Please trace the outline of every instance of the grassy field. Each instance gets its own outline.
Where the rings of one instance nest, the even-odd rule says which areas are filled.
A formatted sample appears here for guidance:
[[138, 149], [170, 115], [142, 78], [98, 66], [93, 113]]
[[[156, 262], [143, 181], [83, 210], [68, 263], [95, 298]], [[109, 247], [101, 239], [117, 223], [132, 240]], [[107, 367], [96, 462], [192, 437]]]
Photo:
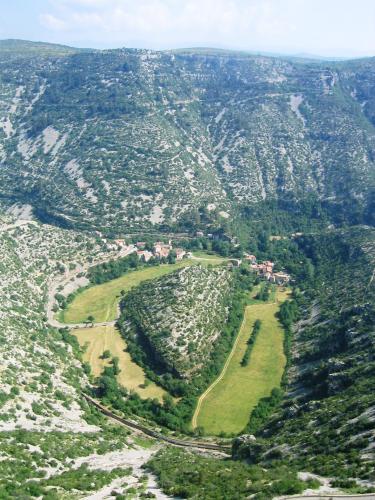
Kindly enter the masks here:
[[[272, 389], [279, 386], [284, 369], [286, 360], [283, 350], [283, 340], [284, 336], [282, 328], [275, 316], [281, 302], [287, 298], [287, 292], [278, 289], [276, 293], [276, 303], [257, 302], [246, 307], [244, 319], [237, 339], [228, 362], [222, 373], [202, 398], [200, 409], [196, 417], [196, 425], [204, 427], [206, 433], [216, 435], [222, 432], [231, 433], [237, 433], [244, 429], [249, 419], [251, 412], [261, 398], [270, 395]], [[254, 323], [258, 318], [263, 322], [253, 349], [248, 366], [242, 367], [241, 363]]]
[[103, 360], [101, 356], [105, 350], [109, 350], [114, 358], [116, 355], [119, 359], [119, 366], [121, 371], [117, 377], [118, 382], [127, 389], [136, 391], [142, 398], [155, 398], [161, 400], [166, 391], [154, 383], [150, 381], [147, 387], [141, 387], [145, 381], [145, 375], [143, 369], [131, 360], [129, 353], [125, 351], [127, 345], [116, 328], [111, 326], [97, 327], [72, 330], [72, 332], [77, 338], [82, 347], [86, 346], [86, 350], [83, 356], [84, 361], [89, 362], [94, 376], [98, 376], [102, 373], [104, 366], [109, 365], [109, 359]]
[[83, 323], [90, 314], [95, 318], [94, 322], [99, 323], [116, 319], [119, 299], [121, 290], [128, 290], [138, 285], [143, 281], [157, 278], [185, 266], [199, 263], [202, 257], [202, 264], [207, 264], [206, 257], [211, 259], [213, 263], [218, 264], [224, 260], [224, 259], [209, 255], [200, 254], [198, 259], [190, 260], [184, 260], [171, 264], [149, 267], [130, 272], [118, 278], [103, 284], [94, 286], [85, 290], [76, 297], [66, 310], [59, 313], [58, 318], [60, 322], [70, 324]]
[[212, 261], [213, 264], [223, 262], [221, 261], [226, 260], [225, 258], [221, 257], [216, 254], [207, 253], [203, 251], [195, 251], [193, 255], [195, 259], [196, 258], [204, 260], [212, 260], [213, 262]]

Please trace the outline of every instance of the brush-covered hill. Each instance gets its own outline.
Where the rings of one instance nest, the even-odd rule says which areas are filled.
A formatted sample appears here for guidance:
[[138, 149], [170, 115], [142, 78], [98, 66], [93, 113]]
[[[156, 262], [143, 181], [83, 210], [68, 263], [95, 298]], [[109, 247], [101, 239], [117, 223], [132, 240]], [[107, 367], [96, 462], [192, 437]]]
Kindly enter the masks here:
[[144, 472], [132, 471], [130, 466], [137, 458], [141, 464], [150, 455], [148, 451], [142, 459], [142, 451], [135, 449], [126, 429], [111, 424], [85, 402], [80, 393], [89, 380], [82, 366], [82, 354], [75, 337], [66, 331], [52, 328], [47, 325], [45, 313], [49, 285], [55, 280], [60, 281], [69, 269], [75, 269], [89, 259], [105, 258], [107, 253], [97, 238], [32, 222], [21, 223], [0, 215], [0, 448], [0, 498], [73, 498], [92, 495], [95, 491], [102, 498], [112, 481], [119, 492], [125, 492], [131, 483], [132, 493], [145, 491]]
[[217, 218], [235, 214], [238, 208], [270, 200], [300, 200], [310, 195], [322, 203], [342, 209], [344, 202], [350, 200], [356, 222], [370, 218], [369, 205], [374, 186], [375, 132], [375, 60], [328, 63], [310, 62], [217, 51], [160, 52], [128, 49], [100, 51], [84, 51], [53, 45], [6, 41], [0, 45], [0, 198], [5, 206], [29, 203], [40, 217], [61, 224], [100, 229], [115, 233], [164, 227], [190, 227], [197, 219], [197, 211], [214, 211]]
[[286, 396], [281, 406], [268, 423], [262, 426], [262, 413], [258, 410], [250, 421], [249, 431], [257, 433], [258, 441], [245, 444], [239, 440], [236, 452], [262, 462], [284, 460], [289, 463], [325, 476], [337, 476], [342, 479], [358, 478], [374, 481], [375, 409], [375, 295], [374, 279], [375, 259], [375, 234], [373, 228], [363, 227], [328, 234], [301, 237], [298, 244], [312, 264], [314, 271], [294, 294], [298, 312], [281, 316], [286, 326], [296, 319], [291, 354], [287, 376]]
[[132, 344], [145, 345], [153, 360], [177, 377], [190, 379], [208, 363], [216, 342], [226, 322], [229, 310], [232, 275], [225, 267], [209, 268], [198, 265], [184, 268], [163, 277], [144, 283], [127, 293], [122, 303], [123, 316], [122, 323], [122, 333]]

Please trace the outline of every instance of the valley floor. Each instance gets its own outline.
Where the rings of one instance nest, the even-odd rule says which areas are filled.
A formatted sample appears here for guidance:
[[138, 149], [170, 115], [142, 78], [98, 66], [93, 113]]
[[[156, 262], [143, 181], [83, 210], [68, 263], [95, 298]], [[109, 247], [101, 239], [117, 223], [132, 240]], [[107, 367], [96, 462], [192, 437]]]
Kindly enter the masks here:
[[[112, 357], [118, 357], [120, 372], [116, 379], [122, 386], [131, 391], [136, 391], [139, 396], [145, 399], [150, 398], [162, 401], [163, 395], [168, 394], [165, 390], [151, 381], [147, 380], [143, 368], [134, 362], [128, 352], [126, 343], [115, 326], [119, 311], [119, 302], [122, 290], [127, 291], [139, 285], [146, 280], [151, 280], [170, 273], [182, 267], [199, 264], [206, 265], [223, 263], [225, 258], [200, 252], [193, 255], [192, 259], [185, 259], [174, 264], [166, 264], [143, 268], [129, 272], [118, 278], [105, 283], [87, 288], [78, 294], [68, 308], [57, 314], [60, 326], [69, 326], [81, 345], [84, 349], [83, 361], [89, 363], [93, 375], [97, 377], [101, 375], [105, 366], [109, 365], [110, 359], [103, 359], [102, 355], [106, 350], [110, 351]], [[91, 314], [94, 318], [94, 324], [84, 326], [84, 322]], [[53, 303], [49, 304], [50, 312]]]
[[[261, 398], [269, 396], [273, 388], [279, 387], [286, 361], [283, 348], [284, 333], [275, 315], [280, 305], [288, 296], [288, 292], [278, 288], [274, 302], [260, 302], [246, 306], [243, 322], [235, 344], [221, 374], [200, 398], [192, 423], [193, 427], [202, 426], [207, 434], [238, 433], [242, 431], [248, 422], [250, 414]], [[254, 323], [257, 319], [261, 320], [262, 325], [247, 366], [241, 366], [241, 361], [246, 350], [248, 340], [251, 334]]]
[[137, 286], [146, 280], [155, 279], [183, 267], [200, 263], [204, 264], [217, 264], [223, 261], [224, 259], [202, 253], [192, 259], [186, 259], [179, 261], [174, 264], [166, 264], [148, 267], [127, 273], [120, 277], [105, 283], [88, 288], [79, 293], [66, 310], [61, 312], [59, 316], [60, 323], [75, 324], [83, 323], [90, 314], [95, 318], [95, 323], [110, 322], [116, 319], [118, 315], [118, 304], [121, 290], [127, 291]]
[[83, 356], [83, 360], [89, 363], [91, 367], [92, 373], [95, 377], [99, 377], [103, 371], [104, 367], [110, 364], [110, 359], [103, 359], [102, 355], [106, 350], [110, 351], [111, 355], [118, 358], [119, 362], [120, 373], [117, 377], [118, 382], [124, 387], [129, 390], [134, 390], [143, 398], [154, 398], [161, 400], [166, 391], [149, 380], [145, 385], [145, 379], [146, 375], [141, 367], [132, 361], [130, 354], [126, 350], [126, 344], [119, 332], [114, 326], [94, 326], [96, 327], [78, 329], [73, 331], [77, 338], [80, 344], [85, 350]]

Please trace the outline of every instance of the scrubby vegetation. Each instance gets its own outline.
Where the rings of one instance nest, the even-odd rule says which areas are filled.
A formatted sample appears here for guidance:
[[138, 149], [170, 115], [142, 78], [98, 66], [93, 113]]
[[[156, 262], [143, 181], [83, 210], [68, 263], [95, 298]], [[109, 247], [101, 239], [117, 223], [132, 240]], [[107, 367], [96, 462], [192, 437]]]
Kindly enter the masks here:
[[[20, 41], [0, 41], [0, 206], [12, 215], [0, 215], [0, 498], [69, 498], [77, 494], [88, 495], [124, 475], [124, 482], [131, 471], [88, 466], [92, 457], [120, 451], [129, 438], [121, 428], [109, 426], [80, 396], [83, 387], [123, 415], [142, 418], [180, 432], [191, 432], [190, 421], [198, 397], [220, 372], [243, 320], [246, 294], [256, 279], [245, 265], [230, 272], [225, 268], [181, 270], [167, 277], [164, 268], [147, 266], [132, 256], [93, 267], [88, 274], [92, 285], [88, 291], [68, 296], [59, 288], [51, 294], [63, 319], [80, 296], [77, 317], [88, 324], [116, 318], [118, 299], [123, 298], [119, 324], [130, 353], [144, 370], [146, 385], [150, 379], [159, 383], [167, 393], [162, 401], [144, 399], [119, 384], [122, 366], [115, 352], [103, 360], [103, 373], [94, 373], [88, 363], [82, 362], [82, 348], [69, 330], [52, 328], [45, 312], [51, 283], [90, 262], [98, 262], [110, 256], [105, 238], [120, 237], [135, 241], [144, 234], [148, 245], [159, 234], [184, 236], [181, 247], [242, 259], [244, 251], [275, 261], [275, 270], [286, 269], [292, 275], [292, 295], [280, 307], [277, 319], [283, 327], [286, 371], [255, 401], [244, 435], [234, 440], [234, 461], [212, 459], [176, 449], [162, 449], [150, 464], [166, 492], [183, 497], [268, 499], [318, 484], [304, 484], [297, 478], [297, 471], [308, 471], [334, 478], [331, 485], [360, 493], [375, 484], [374, 60], [314, 63], [212, 50], [161, 52], [129, 49], [96, 51]], [[243, 373], [254, 365], [263, 326], [238, 359], [237, 369]], [[120, 278], [141, 265], [155, 280], [129, 291]], [[259, 283], [258, 301], [264, 308], [274, 292], [267, 284]], [[122, 486], [118, 498], [145, 493], [139, 477], [135, 487]], [[32, 216], [53, 225], [14, 221]], [[96, 309], [91, 308], [97, 289], [94, 285], [102, 284]], [[284, 355], [279, 344], [278, 368], [285, 366]]]
[[[82, 352], [75, 336], [66, 329], [57, 330], [47, 326], [45, 314], [45, 298], [50, 280], [60, 279], [69, 267], [74, 267], [84, 260], [105, 255], [94, 237], [33, 223], [17, 225], [10, 219], [0, 217], [1, 280], [0, 285], [0, 355], [1, 359], [0, 408], [0, 498], [58, 498], [75, 495], [77, 488], [83, 494], [89, 494], [112, 482], [115, 477], [124, 477], [124, 483], [130, 474], [127, 467], [116, 470], [110, 466], [104, 471], [97, 467], [84, 467], [91, 461], [90, 457], [124, 450], [127, 445], [128, 433], [124, 428], [107, 424], [105, 419], [81, 399], [80, 392], [87, 383], [90, 372], [86, 364], [81, 365]], [[146, 490], [134, 476], [134, 489], [140, 492]]]
[[[330, 233], [320, 236], [301, 237], [297, 242], [314, 267], [310, 279], [300, 282], [294, 292], [292, 301], [287, 301], [280, 309], [279, 316], [289, 334], [287, 338], [289, 343], [293, 334], [293, 347], [289, 352], [289, 369], [284, 381], [286, 396], [279, 408], [280, 393], [274, 393], [269, 400], [262, 401], [251, 417], [248, 430], [257, 434], [261, 451], [248, 448], [250, 456], [256, 457], [256, 461], [283, 463], [288, 462], [320, 474], [342, 478], [360, 477], [374, 480], [373, 447], [375, 419], [373, 415], [375, 400], [373, 396], [375, 380], [373, 361], [374, 339], [374, 287], [372, 277], [374, 265], [374, 234], [370, 228], [359, 228], [347, 232], [343, 231]], [[278, 408], [269, 421], [267, 419], [274, 408]]]
[[128, 292], [121, 302], [122, 314], [120, 322], [122, 332], [132, 349], [132, 356], [145, 358], [141, 347], [146, 346], [147, 353], [153, 356], [152, 362], [178, 378], [190, 379], [206, 365], [217, 339], [227, 320], [228, 308], [232, 302], [231, 291], [232, 274], [224, 268], [206, 268], [202, 266], [189, 266], [156, 280], [141, 284], [138, 288]]
[[[15, 227], [4, 225], [2, 231], [0, 222], [1, 281], [0, 286], [0, 321], [1, 391], [7, 395], [7, 401], [2, 401], [0, 429], [14, 429], [20, 420], [26, 419], [30, 428], [41, 428], [48, 424], [49, 429], [74, 430], [81, 424], [84, 430], [86, 425], [81, 419], [81, 412], [76, 401], [76, 393], [85, 381], [73, 355], [79, 356], [79, 347], [75, 338], [65, 331], [59, 332], [46, 324], [45, 303], [48, 285], [54, 280], [62, 276], [70, 264], [75, 264], [90, 256], [101, 255], [102, 250], [94, 238], [32, 223]], [[57, 390], [64, 396], [60, 399], [54, 398]]]
[[96, 433], [88, 433], [40, 432], [21, 429], [11, 432], [1, 432], [0, 437], [1, 452], [0, 471], [0, 498], [15, 498], [13, 497], [28, 498], [39, 497], [57, 499], [67, 494], [73, 494], [76, 489], [83, 493], [92, 492], [109, 483], [116, 477], [128, 476], [132, 471], [125, 468], [105, 471], [95, 468], [88, 468], [85, 462], [80, 465], [74, 463], [82, 457], [87, 457], [88, 462], [91, 455], [103, 456], [107, 453], [122, 450], [129, 433], [125, 429], [106, 424], [102, 418], [94, 413], [90, 415], [90, 409], [87, 407], [87, 416], [92, 421], [103, 426], [100, 435]]
[[154, 229], [194, 232], [202, 228], [214, 229], [237, 215], [237, 209], [246, 211], [246, 219], [265, 219], [268, 214], [278, 219], [283, 208], [302, 224], [304, 219], [314, 219], [317, 225], [348, 220], [353, 224], [373, 221], [371, 190], [373, 184], [374, 60], [314, 63], [221, 52], [174, 53], [126, 49], [106, 51], [87, 51], [37, 44], [9, 46], [0, 50], [1, 76], [0, 87], [3, 124], [0, 128], [1, 198], [4, 205], [31, 204], [41, 219], [69, 227], [97, 229], [108, 234], [150, 231]]
[[230, 460], [218, 460], [197, 455], [178, 449], [167, 448], [158, 453], [148, 464], [149, 469], [156, 474], [160, 485], [167, 494], [183, 498], [217, 499], [221, 498], [242, 499], [251, 497], [257, 500], [268, 500], [275, 496], [301, 493], [305, 489], [316, 484], [307, 483], [299, 480], [295, 471], [286, 466], [282, 467], [278, 470], [272, 469], [268, 471], [258, 466], [251, 466]]

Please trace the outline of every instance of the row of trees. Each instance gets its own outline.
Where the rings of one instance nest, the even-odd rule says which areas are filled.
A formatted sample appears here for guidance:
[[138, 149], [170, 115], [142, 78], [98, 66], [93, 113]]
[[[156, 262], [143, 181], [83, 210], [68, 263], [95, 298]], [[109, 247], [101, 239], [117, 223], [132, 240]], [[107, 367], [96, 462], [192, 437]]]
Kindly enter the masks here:
[[254, 324], [251, 335], [250, 336], [247, 342], [247, 346], [242, 360], [241, 363], [242, 366], [246, 366], [249, 364], [250, 356], [254, 346], [261, 327], [261, 320], [257, 319]]

